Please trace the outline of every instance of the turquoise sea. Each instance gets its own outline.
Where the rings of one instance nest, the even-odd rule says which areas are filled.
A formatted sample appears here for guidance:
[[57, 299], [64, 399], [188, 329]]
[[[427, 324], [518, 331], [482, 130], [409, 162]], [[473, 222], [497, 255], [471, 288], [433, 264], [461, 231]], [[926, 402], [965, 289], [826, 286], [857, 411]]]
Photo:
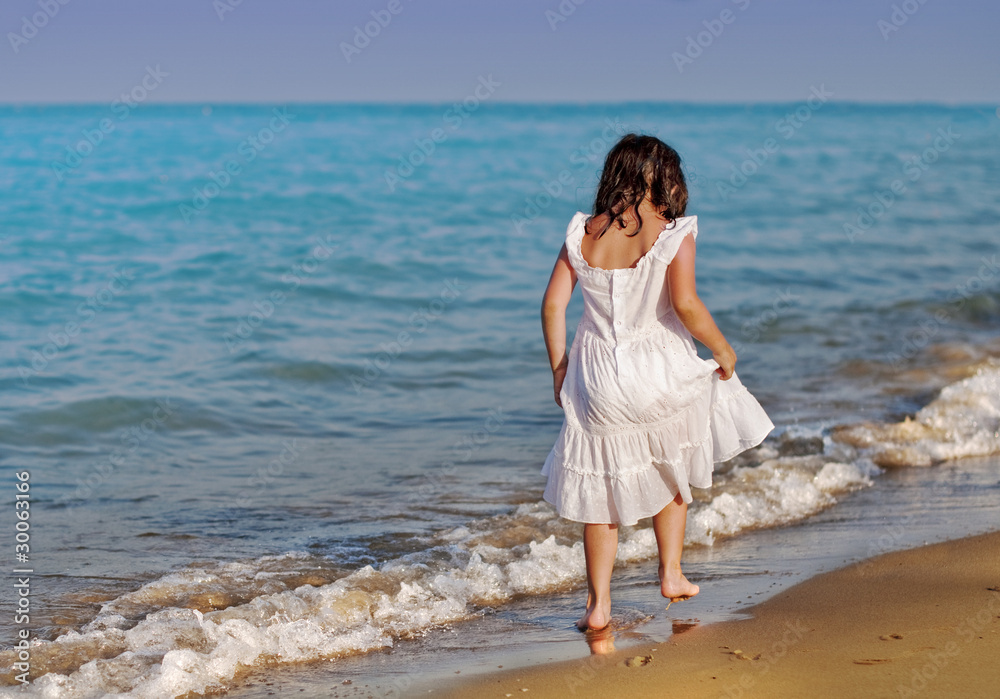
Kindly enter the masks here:
[[[686, 570], [703, 591], [676, 615], [658, 601], [649, 522], [623, 531], [614, 594], [619, 647], [739, 613], [741, 606], [823, 569], [880, 552], [997, 528], [1000, 520], [1000, 115], [996, 106], [860, 105], [836, 102], [818, 84], [797, 103], [744, 105], [633, 104], [548, 106], [531, 104], [154, 106], [113, 110], [106, 105], [0, 108], [0, 453], [9, 504], [19, 480], [30, 484], [30, 553], [18, 566], [30, 566], [30, 623], [0, 617], [4, 696], [178, 696], [187, 692], [311, 696], [421, 693], [473, 671], [589, 654], [573, 625], [585, 598], [580, 530], [541, 501], [541, 466], [561, 426], [538, 320], [542, 294], [572, 214], [590, 210], [603, 155], [624, 132], [653, 133], [674, 146], [684, 159], [691, 195], [687, 213], [699, 216], [698, 290], [739, 355], [738, 373], [778, 426], [763, 446], [718, 468], [718, 483], [690, 509]], [[29, 628], [32, 686], [15, 689], [17, 632]], [[568, 311], [570, 335], [583, 306], [578, 291]], [[15, 545], [14, 505], [7, 513], [8, 551]]]

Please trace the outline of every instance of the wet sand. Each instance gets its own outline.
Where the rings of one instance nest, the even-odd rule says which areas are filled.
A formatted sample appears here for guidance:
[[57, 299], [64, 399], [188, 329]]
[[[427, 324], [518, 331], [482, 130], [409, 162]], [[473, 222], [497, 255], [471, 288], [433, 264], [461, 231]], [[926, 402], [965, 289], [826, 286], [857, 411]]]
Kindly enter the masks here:
[[[749, 698], [756, 697], [1000, 697], [1000, 560], [1000, 531], [874, 557], [805, 581], [747, 610], [752, 618], [686, 628], [679, 624], [668, 641], [612, 651], [612, 639], [593, 639], [592, 650], [612, 652], [575, 660], [477, 676], [434, 692], [434, 696], [461, 697], [660, 697], [664, 696]], [[684, 602], [669, 609], [682, 617]]]

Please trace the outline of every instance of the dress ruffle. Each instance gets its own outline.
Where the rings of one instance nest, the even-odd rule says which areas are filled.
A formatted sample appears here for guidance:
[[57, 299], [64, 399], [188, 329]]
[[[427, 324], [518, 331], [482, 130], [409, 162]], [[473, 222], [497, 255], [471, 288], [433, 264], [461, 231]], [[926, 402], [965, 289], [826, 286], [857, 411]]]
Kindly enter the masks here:
[[705, 391], [684, 409], [654, 427], [638, 424], [632, 429], [605, 434], [592, 434], [575, 420], [565, 420], [559, 435], [542, 468], [542, 474], [549, 477], [543, 498], [557, 507], [563, 517], [579, 522], [634, 524], [661, 511], [679, 492], [685, 503], [692, 502], [691, 487], [710, 488], [715, 463], [722, 462], [762, 442], [774, 426], [758, 402], [735, 375], [725, 382], [713, 375], [711, 389]]

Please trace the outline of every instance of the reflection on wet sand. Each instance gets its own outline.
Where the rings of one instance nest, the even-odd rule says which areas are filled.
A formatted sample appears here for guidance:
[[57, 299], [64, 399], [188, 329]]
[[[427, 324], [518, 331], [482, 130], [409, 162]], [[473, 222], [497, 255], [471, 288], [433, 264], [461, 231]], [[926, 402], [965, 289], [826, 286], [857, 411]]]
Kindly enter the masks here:
[[[615, 643], [616, 630], [623, 638], [631, 637], [636, 638], [644, 636], [629, 629], [635, 624], [624, 623], [615, 619], [607, 626], [598, 630], [588, 630], [583, 633], [592, 655], [605, 655], [616, 652]], [[687, 632], [700, 624], [699, 619], [673, 620], [672, 625], [672, 635], [677, 635]]]
[[612, 623], [602, 629], [596, 630], [589, 630], [585, 632], [585, 637], [592, 655], [605, 655], [615, 652], [615, 648], [614, 644], [615, 640]]
[[699, 621], [696, 619], [690, 619], [686, 620], [675, 620], [672, 624], [672, 635], [678, 635], [694, 628], [699, 625]]

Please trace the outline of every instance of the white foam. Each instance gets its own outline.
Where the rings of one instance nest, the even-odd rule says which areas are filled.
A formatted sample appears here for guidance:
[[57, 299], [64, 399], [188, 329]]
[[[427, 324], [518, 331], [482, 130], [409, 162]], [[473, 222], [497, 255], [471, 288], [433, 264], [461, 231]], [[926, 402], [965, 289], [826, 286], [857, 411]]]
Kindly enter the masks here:
[[737, 467], [730, 472], [720, 494], [716, 495], [709, 503], [690, 512], [686, 533], [686, 542], [710, 545], [720, 536], [731, 536], [745, 530], [780, 525], [806, 518], [834, 504], [837, 496], [871, 484], [870, 473], [859, 465], [824, 461], [822, 457], [808, 456], [769, 460], [757, 467]]
[[865, 423], [836, 430], [834, 435], [837, 440], [859, 448], [870, 454], [873, 462], [886, 467], [929, 466], [943, 461], [966, 457], [1000, 454], [1000, 361], [991, 359], [981, 365], [974, 375], [945, 387], [936, 399], [916, 413], [915, 417], [891, 424]]

